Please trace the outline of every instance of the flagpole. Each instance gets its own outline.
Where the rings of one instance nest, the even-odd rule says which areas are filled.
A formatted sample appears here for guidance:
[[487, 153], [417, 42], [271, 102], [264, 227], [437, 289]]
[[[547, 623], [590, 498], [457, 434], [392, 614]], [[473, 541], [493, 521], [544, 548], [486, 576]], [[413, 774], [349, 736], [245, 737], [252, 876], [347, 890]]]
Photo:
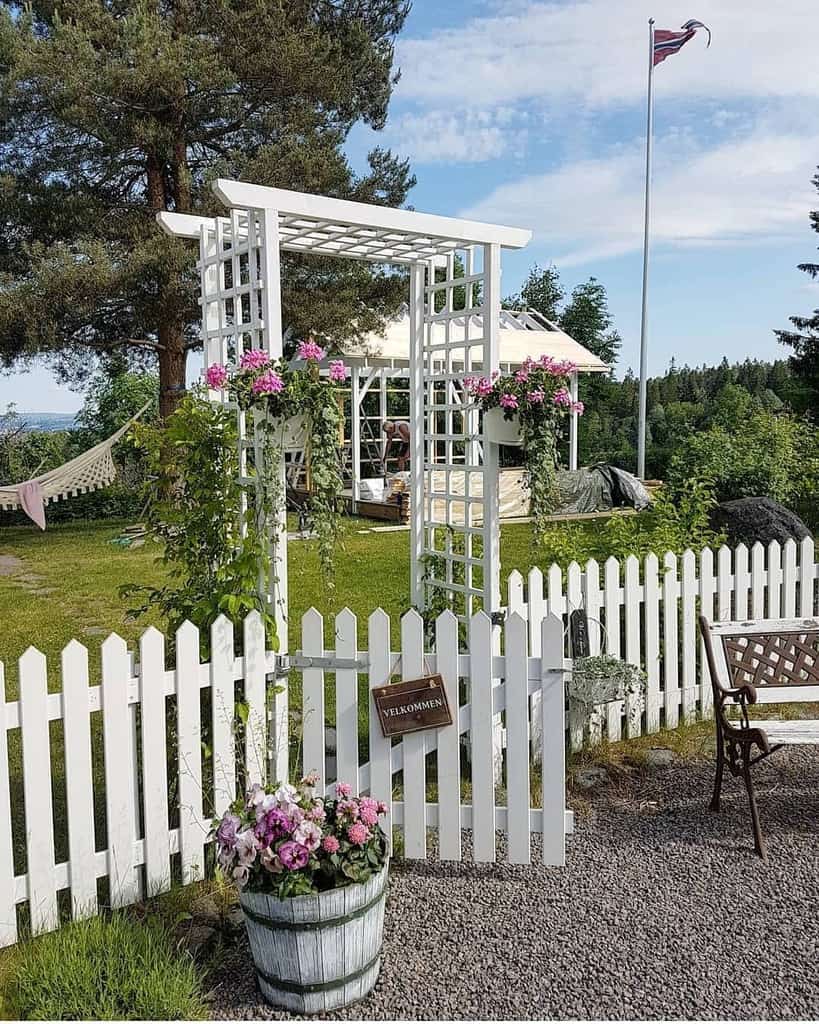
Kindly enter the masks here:
[[645, 479], [646, 417], [647, 393], [646, 365], [647, 359], [647, 302], [651, 203], [650, 205], [653, 138], [653, 79], [654, 57], [654, 18], [649, 20], [649, 51], [648, 74], [645, 197], [641, 326], [639, 392], [638, 441], [637, 477]]

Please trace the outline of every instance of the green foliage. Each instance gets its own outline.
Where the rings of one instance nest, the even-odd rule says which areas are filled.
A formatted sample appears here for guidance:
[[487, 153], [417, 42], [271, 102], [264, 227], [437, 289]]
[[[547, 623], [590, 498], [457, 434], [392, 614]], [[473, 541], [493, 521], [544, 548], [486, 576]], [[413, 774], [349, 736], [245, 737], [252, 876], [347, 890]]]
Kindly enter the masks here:
[[[819, 405], [819, 307], [813, 311], [812, 315], [790, 317], [794, 330], [780, 330], [774, 331], [780, 342], [792, 348], [793, 354], [789, 362], [802, 387], [799, 396], [803, 408], [815, 416]], [[799, 269], [815, 280], [819, 277], [819, 263], [807, 262], [799, 265]], [[810, 219], [813, 230], [819, 233], [819, 209], [810, 212]], [[812, 179], [815, 187], [819, 190], [819, 172]]]
[[137, 921], [120, 912], [107, 917], [92, 917], [87, 920], [68, 924], [59, 930], [25, 943], [17, 952], [11, 984], [11, 1002], [20, 1019], [39, 1020], [200, 1020], [208, 1017], [195, 967], [190, 957], [177, 952], [164, 928], [154, 919]]
[[96, 440], [101, 440], [112, 435], [147, 404], [148, 408], [142, 412], [141, 419], [142, 423], [149, 423], [155, 419], [158, 413], [159, 379], [156, 373], [124, 370], [113, 375], [99, 373], [89, 383], [85, 390], [85, 402], [76, 419], [79, 426], [85, 429]]
[[548, 319], [557, 322], [559, 318], [559, 308], [565, 296], [565, 290], [560, 282], [558, 269], [553, 265], [541, 269], [536, 263], [528, 273], [519, 293], [504, 298], [503, 306], [510, 309], [533, 309]]
[[[159, 364], [164, 414], [170, 411], [174, 387], [183, 387], [186, 353], [198, 345], [195, 258], [191, 246], [162, 234], [153, 217], [160, 209], [211, 215], [219, 208], [209, 185], [218, 176], [399, 207], [414, 183], [407, 162], [378, 147], [369, 152], [366, 173], [355, 174], [344, 152], [345, 139], [356, 122], [382, 129], [395, 79], [393, 45], [410, 9], [406, 0], [347, 0], [245, 5], [219, 0], [207, 4], [157, 5], [142, 0], [119, 6], [100, 0], [38, 0], [26, 6], [7, 0], [0, 11], [0, 93], [3, 102], [4, 144], [0, 150], [0, 276], [0, 362], [9, 366], [43, 353], [72, 380], [93, 372], [98, 360]], [[344, 339], [375, 328], [402, 301], [401, 276], [349, 262], [298, 256], [283, 259], [283, 318], [299, 337], [311, 332]]]
[[819, 492], [819, 431], [805, 420], [760, 409], [742, 420], [740, 430], [737, 422], [727, 417], [707, 429], [691, 435], [682, 441], [671, 461], [668, 484], [682, 501], [692, 479], [706, 479], [713, 482], [717, 500], [721, 501], [745, 497], [766, 496], [792, 507], [815, 499]]
[[661, 487], [654, 491], [651, 514], [642, 513], [632, 516], [615, 516], [606, 521], [604, 545], [608, 552], [621, 559], [633, 554], [642, 557], [654, 551], [660, 559], [666, 551], [681, 552], [688, 548], [699, 550], [706, 547], [717, 548], [724, 542], [724, 535], [712, 529], [709, 522], [709, 514], [716, 502], [712, 489], [708, 484], [698, 480], [689, 480], [684, 490], [673, 498], [667, 487]]
[[163, 543], [157, 560], [164, 568], [165, 581], [160, 587], [126, 585], [123, 594], [140, 596], [144, 602], [132, 611], [136, 616], [157, 609], [165, 616], [172, 632], [187, 618], [201, 629], [204, 642], [207, 628], [222, 612], [237, 625], [252, 609], [261, 612], [269, 637], [274, 635], [274, 620], [258, 590], [259, 575], [266, 576], [269, 564], [267, 535], [252, 509], [245, 518], [245, 531], [241, 529], [242, 518], [237, 437], [234, 414], [194, 393], [188, 393], [164, 427], [136, 425], [136, 437], [146, 459], [147, 476], [148, 524], [153, 537]]

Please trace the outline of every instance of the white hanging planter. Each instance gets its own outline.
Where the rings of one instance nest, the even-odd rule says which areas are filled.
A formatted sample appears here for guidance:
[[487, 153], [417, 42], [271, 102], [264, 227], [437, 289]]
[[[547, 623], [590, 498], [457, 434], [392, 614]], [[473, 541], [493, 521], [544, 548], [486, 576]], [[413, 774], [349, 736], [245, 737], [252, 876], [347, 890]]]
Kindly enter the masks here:
[[518, 414], [514, 413], [511, 419], [505, 419], [504, 410], [498, 406], [489, 410], [483, 414], [483, 436], [485, 440], [498, 444], [518, 446], [522, 445], [520, 420]]

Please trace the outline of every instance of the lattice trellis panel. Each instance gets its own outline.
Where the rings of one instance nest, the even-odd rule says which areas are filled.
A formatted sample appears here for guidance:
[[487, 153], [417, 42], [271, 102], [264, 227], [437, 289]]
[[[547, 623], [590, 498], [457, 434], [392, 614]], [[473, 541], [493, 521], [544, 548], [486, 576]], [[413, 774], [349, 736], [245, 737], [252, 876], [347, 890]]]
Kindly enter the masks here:
[[[274, 211], [231, 209], [228, 215], [202, 225], [200, 236], [200, 270], [203, 344], [206, 366], [215, 363], [238, 365], [243, 355], [250, 350], [265, 350], [274, 360], [282, 355], [280, 304], [278, 219]], [[225, 392], [211, 391], [211, 397], [236, 411], [239, 441], [240, 482], [243, 486], [242, 529], [246, 530], [249, 516], [255, 516], [259, 507], [257, 470], [262, 460], [262, 433], [257, 422], [231, 402]], [[271, 548], [271, 569], [269, 579], [259, 578], [259, 590], [265, 596], [278, 620], [280, 641], [284, 642], [287, 601], [286, 543], [283, 536], [286, 525], [283, 511], [270, 526]]]
[[467, 393], [464, 378], [489, 374], [498, 367], [499, 285], [499, 247], [488, 245], [468, 248], [459, 253], [464, 274], [455, 275], [455, 253], [446, 258], [445, 268], [432, 263], [423, 268], [416, 268], [411, 279], [411, 330], [420, 348], [420, 359], [413, 360], [415, 376], [411, 384], [414, 402], [413, 507], [414, 542], [419, 579], [414, 600], [431, 609], [445, 602], [463, 620], [480, 608], [492, 613], [499, 608], [498, 519], [497, 489], [498, 483], [497, 446], [482, 442], [480, 410]]

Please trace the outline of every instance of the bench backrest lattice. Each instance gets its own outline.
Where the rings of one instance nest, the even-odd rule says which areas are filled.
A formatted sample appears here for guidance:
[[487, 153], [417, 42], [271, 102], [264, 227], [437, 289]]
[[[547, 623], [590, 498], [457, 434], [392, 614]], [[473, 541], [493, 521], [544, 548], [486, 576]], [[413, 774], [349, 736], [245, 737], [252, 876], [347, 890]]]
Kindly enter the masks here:
[[[710, 625], [709, 631], [715, 640], [713, 655], [718, 678], [724, 687], [739, 687], [750, 684], [758, 691], [759, 702], [819, 700], [819, 619], [783, 619], [714, 623]], [[791, 691], [795, 687], [799, 688], [798, 694]]]

